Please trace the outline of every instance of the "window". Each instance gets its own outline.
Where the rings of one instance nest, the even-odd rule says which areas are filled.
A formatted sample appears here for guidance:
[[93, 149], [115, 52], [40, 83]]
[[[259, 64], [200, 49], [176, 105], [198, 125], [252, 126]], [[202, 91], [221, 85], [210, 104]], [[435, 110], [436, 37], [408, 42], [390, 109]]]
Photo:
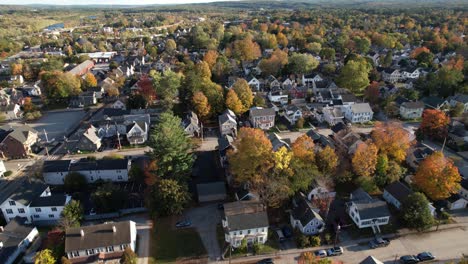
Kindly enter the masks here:
[[248, 229], [247, 234], [251, 234], [251, 230], [249, 230]]
[[86, 250], [86, 254], [89, 255], [93, 255], [94, 253], [94, 249], [88, 249], [90, 250]]
[[25, 213], [25, 210], [23, 208], [19, 208], [18, 211], [20, 213]]
[[41, 212], [41, 208], [35, 208], [36, 213], [37, 212]]
[[120, 180], [122, 180], [122, 176], [119, 175], [118, 178]]
[[263, 237], [258, 237], [258, 242], [263, 242]]
[[11, 209], [6, 209], [6, 213], [9, 214], [13, 214], [13, 210]]
[[36, 214], [35, 216], [34, 214], [34, 218], [39, 218], [40, 216]]
[[72, 257], [79, 257], [80, 255], [79, 256], [79, 251], [75, 251], [73, 252], [72, 253]]
[[56, 207], [52, 207], [51, 210], [52, 211], [57, 211], [57, 208]]
[[114, 251], [114, 247], [112, 246], [110, 246], [106, 248], [106, 252], [113, 252]]
[[15, 206], [16, 205], [15, 201], [9, 201], [10, 206]]
[[54, 218], [54, 215], [53, 214], [49, 214], [49, 218]]
[[242, 235], [244, 233], [241, 231], [239, 231], [239, 234]]

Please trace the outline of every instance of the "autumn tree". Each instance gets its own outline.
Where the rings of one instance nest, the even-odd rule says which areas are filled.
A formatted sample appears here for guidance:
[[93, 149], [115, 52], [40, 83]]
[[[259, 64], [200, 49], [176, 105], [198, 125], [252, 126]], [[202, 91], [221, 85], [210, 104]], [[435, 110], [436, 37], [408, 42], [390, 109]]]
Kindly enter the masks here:
[[135, 252], [129, 247], [127, 247], [124, 251], [124, 252], [120, 260], [120, 263], [123, 264], [137, 264], [138, 260], [138, 258]]
[[371, 136], [375, 144], [381, 153], [386, 155], [390, 158], [398, 162], [402, 162], [406, 159], [406, 155], [408, 150], [411, 146], [411, 142], [409, 133], [405, 130], [400, 122], [389, 122], [383, 123], [378, 121], [371, 133]]
[[234, 84], [231, 88], [231, 89], [235, 91], [238, 97], [242, 104], [243, 108], [242, 112], [245, 112], [249, 110], [253, 103], [253, 94], [250, 87], [245, 79], [239, 78]]
[[230, 89], [227, 94], [226, 97], [226, 101], [225, 103], [227, 108], [233, 111], [236, 115], [240, 115], [244, 113], [244, 108], [242, 104], [242, 103], [238, 97], [236, 92], [232, 89]]
[[440, 152], [434, 152], [420, 163], [416, 173], [414, 176], [414, 182], [431, 200], [441, 200], [450, 197], [451, 194], [457, 193], [460, 188], [461, 177], [456, 166], [454, 164], [452, 160], [447, 158]]
[[447, 136], [448, 130], [448, 126], [450, 119], [443, 111], [435, 109], [425, 109], [422, 116], [422, 121], [419, 128], [417, 133], [428, 137], [434, 139], [443, 140]]
[[83, 86], [84, 88], [88, 88], [97, 87], [97, 81], [95, 77], [92, 73], [88, 73], [84, 75], [86, 76], [85, 77], [83, 81]]
[[316, 162], [318, 168], [320, 172], [327, 176], [334, 174], [338, 164], [338, 157], [334, 150], [329, 146], [327, 146], [317, 153]]
[[211, 107], [210, 106], [207, 97], [202, 93], [204, 92], [196, 92], [192, 98], [192, 104], [197, 115], [203, 120], [207, 119], [209, 116]]
[[23, 105], [23, 109], [25, 113], [34, 112], [36, 110], [36, 106], [32, 103], [32, 98], [30, 97], [25, 97], [24, 100]]
[[245, 39], [236, 40], [233, 44], [233, 55], [237, 58], [242, 61], [251, 61], [256, 59], [260, 57], [261, 56], [261, 52], [260, 47], [257, 43], [253, 41], [252, 37], [249, 35], [244, 38]]
[[53, 255], [51, 250], [49, 249], [45, 249], [43, 250], [38, 252], [35, 257], [34, 262], [34, 264], [55, 264], [56, 260]]
[[364, 93], [364, 97], [368, 100], [370, 104], [375, 105], [378, 103], [380, 95], [379, 87], [379, 83], [375, 81], [372, 81], [366, 89]]
[[172, 39], [170, 39], [166, 41], [165, 50], [168, 54], [173, 54], [175, 51], [177, 47], [177, 46], [176, 42]]
[[337, 80], [339, 85], [349, 89], [353, 92], [358, 94], [362, 92], [364, 88], [369, 85], [369, 73], [371, 69], [368, 64], [365, 60], [349, 60], [346, 64], [342, 69], [340, 74]]
[[23, 72], [23, 65], [20, 63], [12, 63], [10, 66], [10, 71], [11, 75], [21, 75]]
[[319, 64], [319, 62], [310, 54], [295, 53], [289, 58], [288, 63], [288, 68], [291, 73], [298, 74], [305, 74], [309, 73], [316, 68]]
[[318, 170], [315, 164], [315, 158], [314, 143], [312, 139], [305, 134], [296, 139], [296, 140], [291, 146], [292, 152], [291, 171], [292, 173], [290, 183], [291, 181], [291, 190], [295, 193], [298, 191], [307, 191], [314, 178], [318, 176]]
[[216, 63], [219, 55], [217, 51], [213, 50], [210, 50], [206, 52], [203, 58], [203, 62], [204, 61], [209, 65], [210, 69], [212, 69]]
[[283, 51], [280, 49], [275, 49], [269, 59], [262, 59], [258, 65], [264, 76], [273, 75], [277, 75], [281, 69], [285, 68], [284, 67], [288, 62], [288, 56], [287, 52]]
[[375, 144], [370, 141], [366, 141], [368, 142], [363, 142], [358, 145], [352, 159], [352, 164], [354, 172], [359, 176], [369, 177], [372, 176], [375, 171], [377, 162], [377, 156], [378, 150]]

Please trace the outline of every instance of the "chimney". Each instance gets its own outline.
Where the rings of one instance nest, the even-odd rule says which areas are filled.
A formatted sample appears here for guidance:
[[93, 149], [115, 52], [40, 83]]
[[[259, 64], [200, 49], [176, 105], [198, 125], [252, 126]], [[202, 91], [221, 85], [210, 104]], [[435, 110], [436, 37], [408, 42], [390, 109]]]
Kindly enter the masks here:
[[84, 230], [82, 228], [80, 231], [81, 237], [84, 237]]
[[115, 232], [117, 231], [115, 225], [112, 226], [113, 233], [117, 233]]

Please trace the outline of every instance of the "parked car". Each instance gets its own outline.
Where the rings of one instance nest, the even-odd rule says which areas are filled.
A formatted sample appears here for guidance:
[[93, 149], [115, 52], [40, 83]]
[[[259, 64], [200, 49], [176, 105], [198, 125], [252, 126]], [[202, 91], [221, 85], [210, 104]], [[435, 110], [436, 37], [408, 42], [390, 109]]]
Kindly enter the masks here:
[[342, 255], [344, 251], [342, 247], [333, 247], [335, 248], [331, 248], [327, 250], [327, 255], [330, 256], [335, 256]]
[[176, 222], [176, 227], [179, 228], [188, 227], [192, 225], [192, 222], [190, 220], [186, 219]]
[[324, 250], [318, 250], [314, 252], [315, 256], [320, 257], [318, 258], [323, 258], [327, 257], [327, 252]]
[[435, 258], [436, 257], [431, 254], [433, 253], [427, 252], [422, 252], [418, 254], [417, 257], [419, 261], [425, 261], [434, 260]]
[[257, 264], [274, 264], [274, 262], [272, 258], [266, 258], [264, 259], [263, 259], [257, 262]]
[[291, 228], [288, 226], [284, 226], [282, 229], [282, 231], [285, 237], [287, 238], [291, 238], [293, 235]]
[[389, 245], [390, 243], [391, 242], [387, 239], [382, 238], [378, 237], [375, 238], [375, 239], [369, 242], [369, 245], [372, 249], [380, 247], [385, 247]]
[[279, 241], [281, 242], [285, 241], [285, 237], [281, 229], [277, 229], [276, 231]]
[[414, 264], [419, 262], [418, 258], [416, 256], [410, 255], [406, 255], [401, 257], [400, 258], [400, 262], [404, 264]]

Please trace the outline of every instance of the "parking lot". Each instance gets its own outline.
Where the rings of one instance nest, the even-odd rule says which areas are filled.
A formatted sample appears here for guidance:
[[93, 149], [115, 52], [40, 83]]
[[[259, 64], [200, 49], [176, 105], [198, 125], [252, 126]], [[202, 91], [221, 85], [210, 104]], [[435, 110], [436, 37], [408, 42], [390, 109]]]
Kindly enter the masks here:
[[81, 109], [69, 109], [71, 110], [54, 111], [44, 112], [42, 117], [38, 120], [31, 123], [29, 125], [38, 131], [40, 136], [41, 140], [45, 140], [44, 130], [46, 131], [49, 142], [54, 139], [58, 141], [62, 140], [65, 135], [77, 125], [78, 125], [85, 115], [85, 112]]

